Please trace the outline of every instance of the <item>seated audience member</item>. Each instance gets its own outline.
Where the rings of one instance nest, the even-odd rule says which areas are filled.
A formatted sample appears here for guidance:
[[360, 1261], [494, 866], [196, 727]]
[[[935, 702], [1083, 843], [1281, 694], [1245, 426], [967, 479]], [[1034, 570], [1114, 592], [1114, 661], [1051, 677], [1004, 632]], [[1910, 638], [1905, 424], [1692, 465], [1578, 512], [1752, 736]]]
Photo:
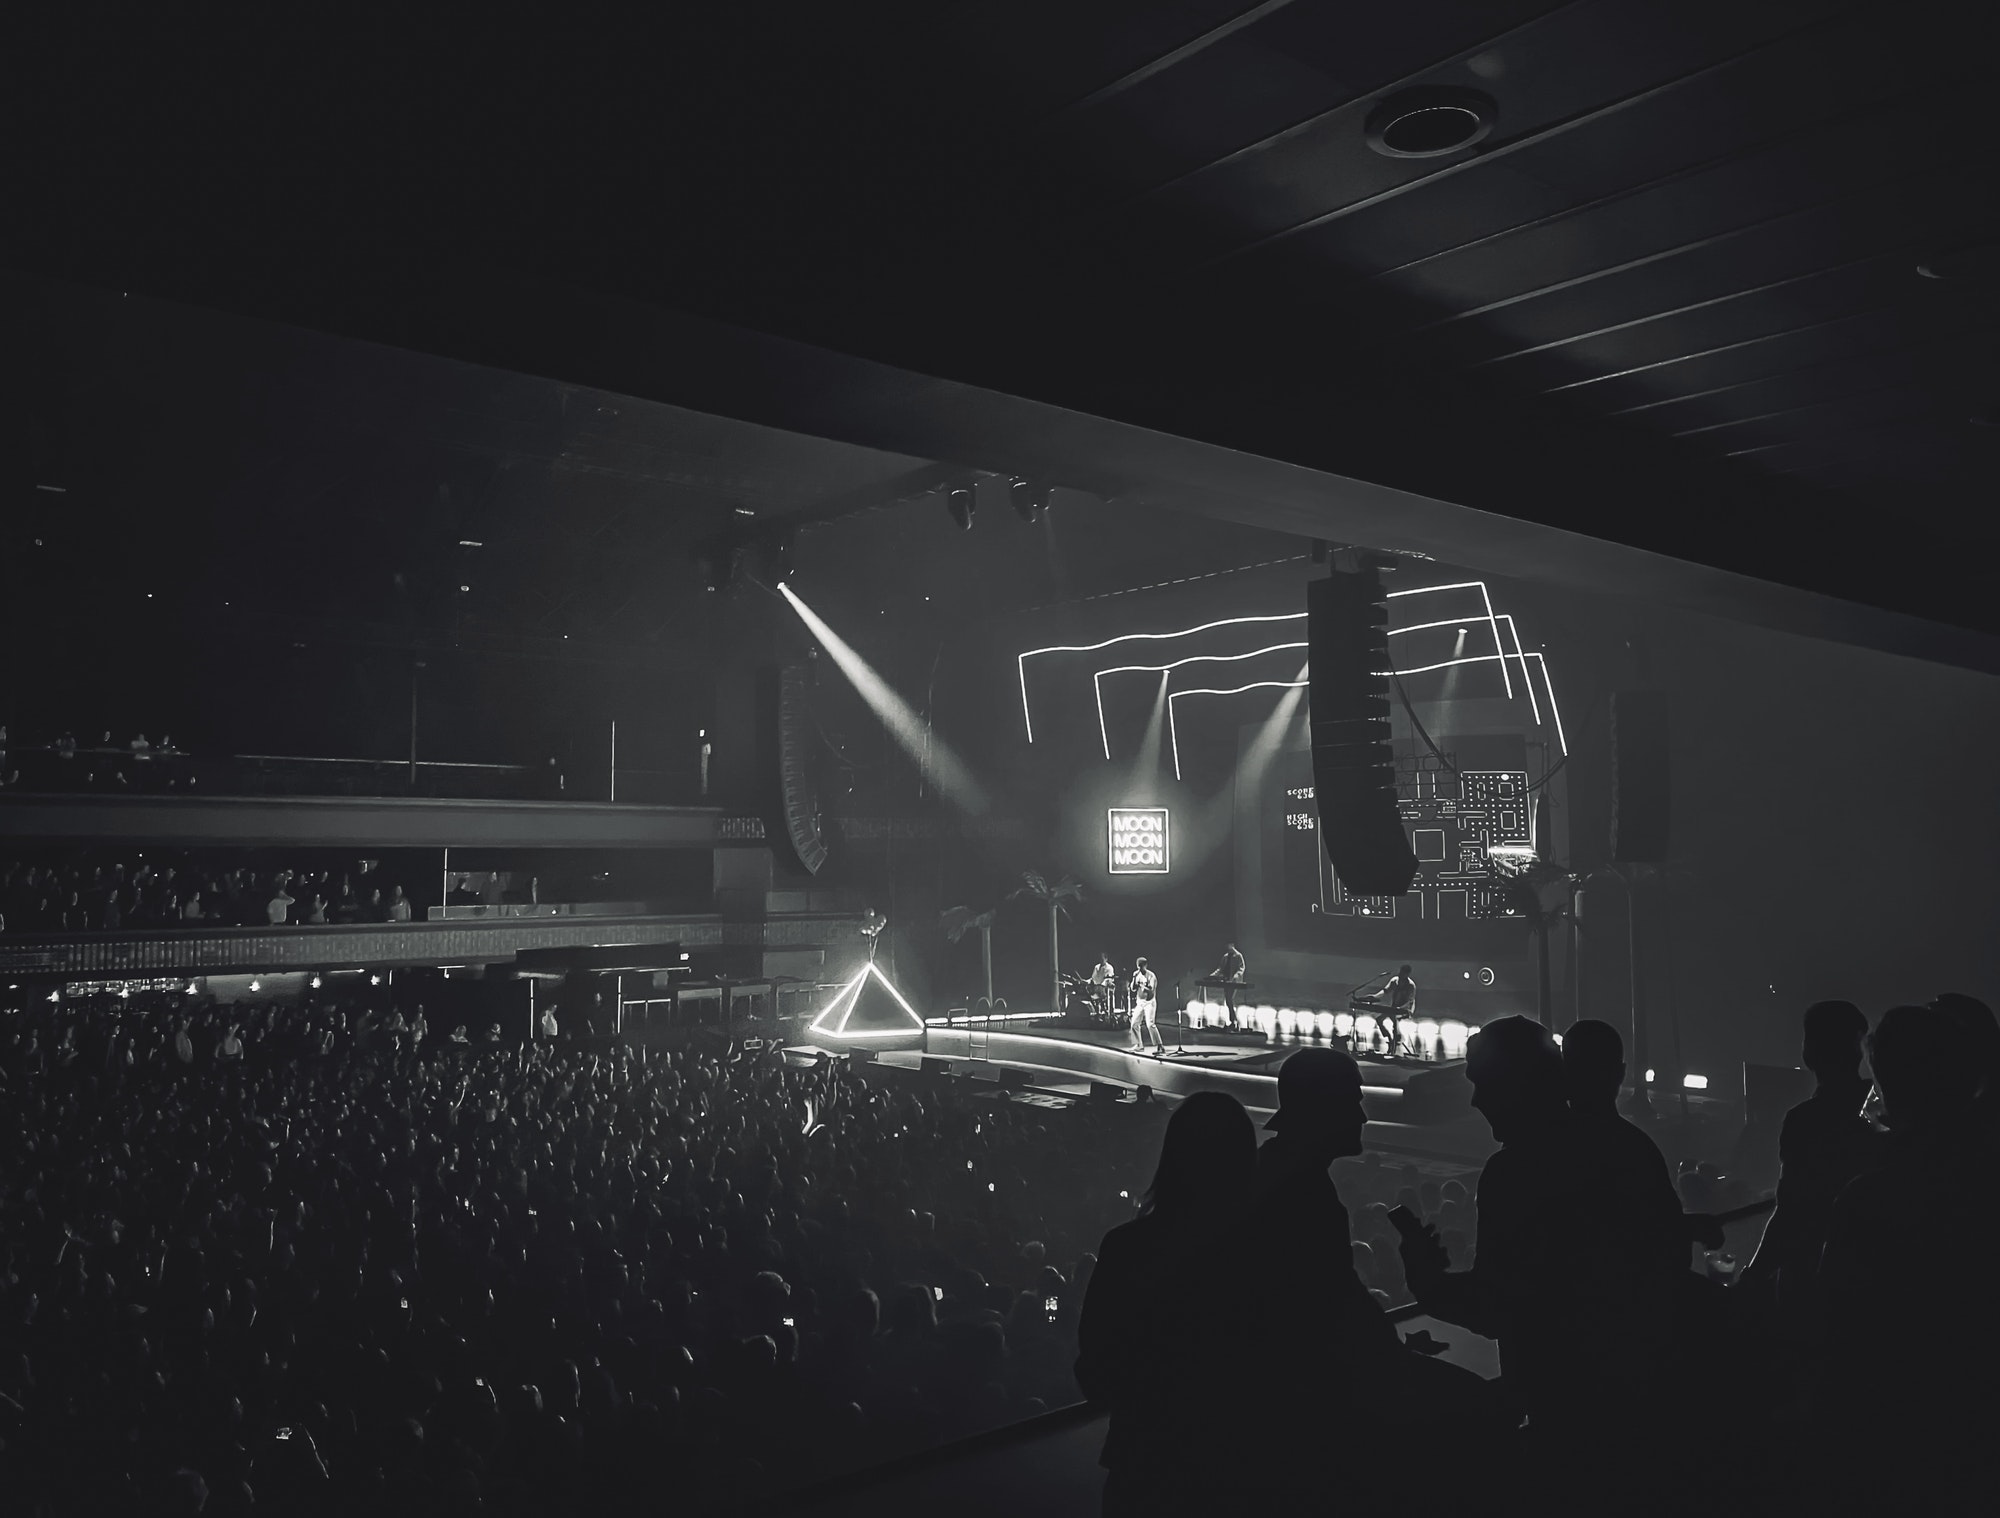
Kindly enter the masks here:
[[1801, 1061], [1816, 1077], [1815, 1093], [1786, 1114], [1779, 1139], [1780, 1173], [1776, 1207], [1753, 1258], [1738, 1283], [1740, 1289], [1771, 1293], [1789, 1318], [1808, 1310], [1836, 1197], [1858, 1175], [1882, 1157], [1881, 1138], [1861, 1114], [1871, 1084], [1860, 1072], [1868, 1023], [1858, 1008], [1845, 1001], [1822, 1001], [1806, 1009]]
[[1884, 1013], [1868, 1045], [1887, 1130], [1883, 1162], [1850, 1180], [1833, 1205], [1819, 1281], [1820, 1358], [1816, 1380], [1816, 1431], [1824, 1442], [1820, 1469], [1840, 1471], [1838, 1498], [1866, 1512], [1971, 1512], [1991, 1503], [1991, 1475], [1985, 1449], [2000, 1397], [1987, 1369], [2000, 1357], [2000, 1301], [1992, 1286], [1993, 1263], [2000, 1255], [1995, 1146], [1974, 1108], [1981, 1074], [1968, 1059], [1948, 1057], [1962, 1025], [1937, 1007], [1898, 1006]]
[[411, 905], [406, 896], [402, 886], [398, 885], [393, 888], [387, 911], [387, 920], [394, 922], [407, 922], [411, 920]]

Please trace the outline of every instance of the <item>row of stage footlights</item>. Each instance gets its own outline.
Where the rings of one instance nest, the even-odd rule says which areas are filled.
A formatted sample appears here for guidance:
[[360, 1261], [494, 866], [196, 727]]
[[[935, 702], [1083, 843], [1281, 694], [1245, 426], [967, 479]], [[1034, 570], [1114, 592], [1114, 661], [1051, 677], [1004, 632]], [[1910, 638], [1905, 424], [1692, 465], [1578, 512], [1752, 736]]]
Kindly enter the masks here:
[[[1372, 1015], [1273, 1007], [1261, 1005], [1237, 1007], [1237, 1027], [1258, 1030], [1273, 1041], [1350, 1042], [1363, 1052], [1373, 1048], [1385, 1033], [1381, 1021]], [[1468, 1040], [1479, 1028], [1454, 1019], [1403, 1021], [1398, 1030], [1398, 1044], [1416, 1057], [1431, 1060], [1463, 1059]], [[1227, 1016], [1215, 1003], [1189, 1002], [1181, 1014], [1189, 1034], [1204, 1028], [1229, 1028]]]

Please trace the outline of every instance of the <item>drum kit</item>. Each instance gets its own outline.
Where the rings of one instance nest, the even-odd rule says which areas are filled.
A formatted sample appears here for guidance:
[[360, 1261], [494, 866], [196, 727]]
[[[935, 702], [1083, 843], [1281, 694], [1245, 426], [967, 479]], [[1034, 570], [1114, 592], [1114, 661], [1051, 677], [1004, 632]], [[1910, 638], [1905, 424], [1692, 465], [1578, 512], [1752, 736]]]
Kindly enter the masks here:
[[1096, 983], [1087, 977], [1064, 973], [1060, 978], [1063, 990], [1063, 1016], [1068, 1022], [1108, 1028], [1123, 1028], [1129, 1026], [1132, 1012], [1129, 975], [1119, 975], [1113, 983]]

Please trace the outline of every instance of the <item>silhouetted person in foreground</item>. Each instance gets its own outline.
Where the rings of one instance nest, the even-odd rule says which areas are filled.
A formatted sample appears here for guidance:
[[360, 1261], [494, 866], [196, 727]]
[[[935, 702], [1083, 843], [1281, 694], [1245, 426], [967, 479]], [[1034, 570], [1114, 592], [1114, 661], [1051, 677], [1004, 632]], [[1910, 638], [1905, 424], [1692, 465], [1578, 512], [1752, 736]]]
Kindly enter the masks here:
[[1969, 1060], [1949, 1057], [1957, 1023], [1937, 1007], [1901, 1006], [1884, 1013], [1868, 1045], [1888, 1133], [1883, 1162], [1851, 1181], [1834, 1204], [1820, 1274], [1823, 1336], [1816, 1385], [1820, 1467], [1842, 1471], [1834, 1497], [1841, 1509], [1877, 1513], [1989, 1511], [1993, 1495], [1987, 1442], [2000, 1402], [1992, 1367], [2000, 1357], [2000, 1301], [1992, 1281], [2000, 1249], [1995, 1148], [1974, 1110], [1980, 1074]]
[[1629, 1172], [1629, 1179], [1657, 1214], [1653, 1224], [1665, 1232], [1679, 1229], [1684, 1237], [1719, 1249], [1723, 1241], [1720, 1224], [1708, 1214], [1683, 1214], [1681, 1201], [1665, 1159], [1653, 1137], [1620, 1114], [1616, 1105], [1627, 1072], [1621, 1035], [1609, 1023], [1582, 1019], [1565, 1032], [1561, 1049], [1562, 1076], [1567, 1104], [1589, 1142], [1603, 1145]]
[[[1719, 1283], [1684, 1267], [1676, 1272], [1674, 1343], [1667, 1367], [1662, 1418], [1675, 1446], [1693, 1457], [1677, 1478], [1696, 1482], [1706, 1491], [1743, 1491], [1763, 1441], [1749, 1436], [1769, 1417], [1768, 1388], [1777, 1370], [1761, 1316]], [[1616, 1103], [1626, 1072], [1622, 1040], [1616, 1029], [1602, 1021], [1582, 1020], [1564, 1034], [1561, 1053], [1565, 1091], [1584, 1143], [1614, 1160], [1644, 1206], [1644, 1230], [1659, 1234], [1661, 1254], [1677, 1247], [1684, 1266], [1690, 1242], [1719, 1250], [1727, 1241], [1721, 1220], [1710, 1213], [1685, 1213], [1666, 1161], [1650, 1134], [1619, 1114]]]
[[1807, 1008], [1801, 1062], [1816, 1075], [1815, 1094], [1786, 1113], [1779, 1140], [1780, 1171], [1777, 1208], [1738, 1287], [1775, 1299], [1786, 1321], [1808, 1310], [1836, 1197], [1855, 1177], [1882, 1157], [1881, 1137], [1861, 1114], [1871, 1083], [1860, 1073], [1867, 1023], [1859, 1008], [1845, 1001], [1824, 1001]]
[[1686, 1234], [1677, 1211], [1668, 1217], [1655, 1179], [1633, 1164], [1630, 1149], [1604, 1142], [1601, 1121], [1572, 1113], [1566, 1100], [1562, 1057], [1545, 1027], [1512, 1016], [1490, 1023], [1469, 1041], [1467, 1069], [1474, 1101], [1503, 1147], [1486, 1165], [1478, 1185], [1478, 1254], [1472, 1270], [1452, 1272], [1433, 1231], [1406, 1235], [1402, 1251], [1409, 1285], [1428, 1313], [1499, 1340], [1505, 1387], [1527, 1416], [1532, 1456], [1556, 1503], [1625, 1511], [1666, 1491], [1657, 1475], [1635, 1484], [1636, 1473], [1662, 1471], [1658, 1409], [1672, 1350], [1679, 1275], [1687, 1270]]
[[1214, 1411], [1234, 1405], [1245, 1395], [1242, 1323], [1230, 1321], [1245, 1298], [1241, 1242], [1257, 1157], [1256, 1129], [1240, 1102], [1223, 1092], [1200, 1092], [1188, 1098], [1169, 1119], [1157, 1170], [1136, 1219], [1107, 1233], [1087, 1289], [1078, 1328], [1077, 1380], [1089, 1399], [1110, 1409], [1110, 1425], [1100, 1462], [1107, 1470], [1104, 1513], [1156, 1515], [1221, 1511], [1227, 1506], [1228, 1472], [1211, 1482], [1211, 1466], [1227, 1463], [1211, 1422]]
[[1349, 1505], [1417, 1512], [1422, 1505], [1398, 1501], [1401, 1474], [1393, 1461], [1326, 1462], [1324, 1443], [1329, 1431], [1403, 1413], [1452, 1429], [1458, 1463], [1452, 1471], [1426, 1470], [1423, 1497], [1449, 1505], [1453, 1495], [1438, 1484], [1490, 1464], [1509, 1422], [1495, 1393], [1476, 1375], [1409, 1350], [1356, 1271], [1349, 1215], [1328, 1172], [1334, 1160], [1362, 1154], [1365, 1122], [1359, 1066], [1341, 1050], [1309, 1049], [1293, 1053], [1279, 1069], [1279, 1109], [1267, 1124], [1273, 1135], [1258, 1154], [1257, 1195], [1250, 1233], [1250, 1275], [1265, 1445], [1259, 1452], [1259, 1476], [1271, 1487], [1271, 1510], [1289, 1513]]
[[1935, 997], [1930, 1006], [1950, 1017], [1960, 1030], [1962, 1050], [1978, 1071], [1978, 1085], [1974, 1100], [1974, 1115], [1990, 1134], [2000, 1130], [2000, 1022], [1986, 1003], [1963, 993], [1948, 992]]

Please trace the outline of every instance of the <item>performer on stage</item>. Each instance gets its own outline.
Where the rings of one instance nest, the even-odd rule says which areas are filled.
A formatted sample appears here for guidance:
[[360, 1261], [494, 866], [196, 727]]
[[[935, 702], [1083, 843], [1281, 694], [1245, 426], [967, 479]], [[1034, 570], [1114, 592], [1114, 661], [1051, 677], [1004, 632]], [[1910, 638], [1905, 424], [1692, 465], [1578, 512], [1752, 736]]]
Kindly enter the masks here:
[[1246, 977], [1247, 966], [1244, 956], [1233, 942], [1227, 944], [1219, 966], [1212, 978], [1224, 981], [1223, 991], [1228, 1024], [1233, 1029], [1237, 1027], [1236, 1011], [1238, 988]]
[[1145, 1049], [1149, 1035], [1156, 1054], [1165, 1055], [1165, 1046], [1156, 1023], [1157, 995], [1157, 977], [1150, 970], [1144, 957], [1136, 959], [1131, 982], [1133, 1051]]
[[1385, 1039], [1385, 1052], [1394, 1054], [1397, 1043], [1416, 1014], [1416, 986], [1411, 974], [1411, 967], [1405, 963], [1389, 981], [1380, 996], [1386, 1008], [1380, 1019]]
[[1116, 982], [1116, 971], [1107, 953], [1102, 950], [1089, 978], [1094, 1012], [1099, 1017], [1107, 1016], [1111, 1011]]

